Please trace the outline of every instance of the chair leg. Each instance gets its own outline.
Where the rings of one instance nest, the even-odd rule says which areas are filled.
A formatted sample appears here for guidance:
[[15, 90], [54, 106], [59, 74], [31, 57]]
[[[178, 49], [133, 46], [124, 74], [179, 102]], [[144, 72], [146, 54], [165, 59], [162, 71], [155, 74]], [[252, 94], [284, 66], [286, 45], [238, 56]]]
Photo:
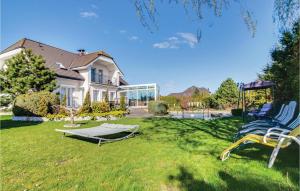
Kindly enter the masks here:
[[284, 139], [282, 138], [274, 149], [272, 153], [269, 161], [268, 168], [272, 168], [273, 165], [278, 154], [281, 147], [281, 145]]

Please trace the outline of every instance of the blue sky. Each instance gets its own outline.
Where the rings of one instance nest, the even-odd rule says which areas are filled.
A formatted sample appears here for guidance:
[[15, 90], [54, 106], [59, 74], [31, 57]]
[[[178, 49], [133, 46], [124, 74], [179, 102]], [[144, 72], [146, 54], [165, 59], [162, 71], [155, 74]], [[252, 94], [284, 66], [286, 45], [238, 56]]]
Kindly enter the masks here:
[[113, 56], [125, 74], [125, 79], [132, 84], [155, 82], [159, 84], [163, 95], [172, 92], [182, 91], [192, 85], [209, 88], [211, 91], [215, 91], [223, 80], [230, 77], [239, 82], [249, 82], [256, 79], [258, 73], [270, 60], [270, 51], [277, 41], [278, 37], [277, 29], [272, 19], [273, 1], [269, 0], [248, 0], [244, 5], [252, 11], [257, 22], [257, 30], [256, 35], [253, 39], [243, 20], [239, 5], [233, 2], [228, 9], [223, 11], [223, 15], [219, 18], [205, 12], [201, 25], [202, 36], [198, 43], [195, 37], [199, 24], [194, 21], [194, 17], [186, 15], [181, 5], [163, 3], [158, 5], [159, 14], [157, 18], [159, 29], [151, 33], [140, 23], [131, 0], [76, 0], [62, 0], [58, 1], [48, 0], [28, 0], [24, 1], [14, 0], [3, 0], [1, 7], [2, 20], [1, 27], [1, 50], [20, 39], [25, 37], [71, 51], [83, 48], [90, 52], [98, 50], [104, 50]]

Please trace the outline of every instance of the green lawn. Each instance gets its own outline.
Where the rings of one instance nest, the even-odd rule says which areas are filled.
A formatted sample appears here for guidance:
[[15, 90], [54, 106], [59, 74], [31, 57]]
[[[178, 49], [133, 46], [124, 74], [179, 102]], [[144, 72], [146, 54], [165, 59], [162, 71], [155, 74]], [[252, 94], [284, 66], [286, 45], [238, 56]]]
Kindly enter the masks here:
[[[9, 116], [1, 117], [1, 174], [2, 190], [104, 190], [164, 190], [168, 191], [179, 190], [249, 190], [253, 191], [260, 190], [298, 190], [299, 184], [299, 147], [293, 145], [286, 149], [281, 151], [272, 169], [267, 169], [267, 163], [272, 149], [264, 147], [249, 147], [233, 154], [229, 160], [221, 162], [218, 155], [232, 142], [232, 135], [241, 123], [240, 119], [234, 118], [206, 121], [190, 119], [185, 120], [162, 118], [140, 119], [122, 119], [113, 123], [134, 124], [139, 124], [141, 127], [139, 135], [133, 138], [117, 142], [105, 144], [99, 148], [95, 142], [69, 137], [62, 138], [61, 134], [54, 131], [55, 128], [63, 128], [64, 122], [46, 122], [42, 123], [24, 122], [12, 122]], [[95, 121], [83, 122], [82, 127], [90, 127], [101, 124]]]

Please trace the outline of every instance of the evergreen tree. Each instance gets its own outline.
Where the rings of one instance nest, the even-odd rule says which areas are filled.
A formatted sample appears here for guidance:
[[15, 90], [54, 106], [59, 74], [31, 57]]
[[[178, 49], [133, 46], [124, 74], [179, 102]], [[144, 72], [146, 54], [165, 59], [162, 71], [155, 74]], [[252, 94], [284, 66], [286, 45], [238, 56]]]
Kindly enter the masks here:
[[92, 111], [91, 106], [91, 102], [90, 93], [89, 90], [86, 94], [83, 105], [82, 106], [79, 111], [79, 113], [90, 113]]
[[280, 39], [280, 45], [275, 48], [271, 53], [272, 63], [268, 65], [264, 68], [263, 73], [259, 75], [259, 78], [263, 80], [270, 80], [275, 82], [275, 89], [274, 94], [275, 102], [280, 103], [292, 100], [299, 100], [299, 60], [300, 54], [299, 56], [300, 35], [299, 30], [300, 32], [300, 19], [294, 25], [293, 29], [290, 31], [286, 31], [282, 33], [282, 37]]
[[124, 95], [121, 95], [120, 100], [120, 108], [123, 112], [124, 111], [126, 110], [125, 97]]
[[224, 81], [223, 81], [218, 89], [214, 95], [214, 97], [221, 106], [225, 107], [229, 107], [237, 103], [238, 97], [238, 88], [236, 83], [230, 78], [229, 78]]
[[0, 90], [4, 93], [8, 93], [15, 97], [16, 95], [23, 94], [28, 92], [28, 90], [39, 91], [44, 90], [52, 92], [56, 87], [55, 73], [47, 68], [45, 65], [45, 61], [42, 56], [34, 55], [31, 50], [24, 50], [19, 53], [6, 61], [5, 64], [6, 68], [0, 71]]

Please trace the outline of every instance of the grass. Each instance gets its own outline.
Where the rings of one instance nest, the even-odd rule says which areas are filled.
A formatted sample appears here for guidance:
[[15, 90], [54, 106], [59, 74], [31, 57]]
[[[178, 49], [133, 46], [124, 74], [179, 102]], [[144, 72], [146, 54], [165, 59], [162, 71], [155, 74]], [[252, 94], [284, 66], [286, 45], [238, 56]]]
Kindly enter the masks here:
[[[191, 119], [175, 119], [161, 118], [139, 119], [122, 119], [113, 123], [134, 124], [139, 124], [141, 127], [139, 135], [133, 138], [117, 142], [105, 144], [100, 147], [93, 141], [81, 140], [75, 137], [62, 138], [61, 134], [54, 131], [55, 128], [63, 128], [64, 122], [48, 122], [40, 123], [11, 121], [10, 116], [1, 117], [1, 174], [2, 190], [146, 190], [240, 190], [299, 190], [299, 147], [292, 145], [286, 149], [280, 151], [279, 155], [272, 169], [267, 169], [267, 162], [273, 149], [256, 145], [239, 151], [232, 155], [230, 159], [224, 162], [219, 161], [219, 155], [232, 141], [232, 136], [242, 121], [237, 118], [231, 118], [212, 121], [206, 121]], [[95, 121], [82, 122], [82, 127], [91, 127], [100, 124]]]

